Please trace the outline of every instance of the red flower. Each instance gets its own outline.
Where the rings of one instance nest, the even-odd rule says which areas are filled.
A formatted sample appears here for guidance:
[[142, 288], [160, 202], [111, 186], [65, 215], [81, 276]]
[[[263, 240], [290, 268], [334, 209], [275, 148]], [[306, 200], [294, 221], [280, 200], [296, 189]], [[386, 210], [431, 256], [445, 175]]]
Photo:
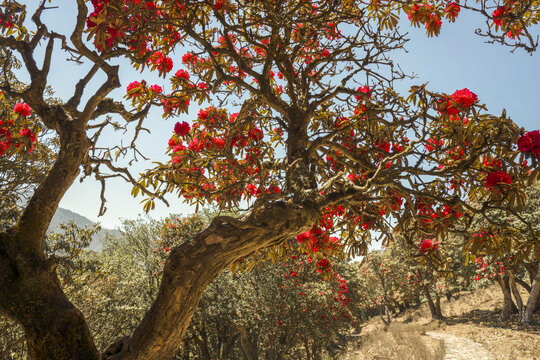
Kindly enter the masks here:
[[460, 11], [460, 5], [454, 2], [451, 2], [447, 4], [445, 8], [445, 11], [447, 14], [448, 19], [453, 22], [458, 15]]
[[508, 14], [508, 11], [506, 7], [504, 6], [499, 6], [492, 14], [494, 24], [498, 25], [496, 26], [501, 26], [502, 21], [502, 17]]
[[321, 54], [322, 56], [326, 58], [326, 56], [327, 58], [330, 54], [328, 49], [324, 49]]
[[188, 72], [182, 69], [180, 69], [175, 73], [175, 77], [180, 78], [182, 78], [188, 81], [190, 76]]
[[219, 148], [223, 148], [225, 144], [224, 139], [220, 137], [212, 137], [212, 142]]
[[189, 133], [190, 129], [190, 125], [186, 122], [181, 122], [183, 123], [177, 122], [174, 127], [174, 132], [179, 135], [182, 136], [183, 136]]
[[[365, 94], [369, 97], [371, 97], [371, 88], [370, 90], [369, 86], [358, 87], [357, 91], [363, 94]], [[355, 96], [356, 100], [359, 101], [363, 98], [360, 96]]]
[[478, 99], [477, 95], [473, 93], [466, 88], [460, 90], [458, 90], [451, 95], [451, 99], [453, 100], [464, 108], [467, 108], [473, 105]]
[[142, 95], [141, 93], [142, 87], [141, 83], [137, 81], [133, 81], [128, 85], [126, 89], [128, 99], [129, 98], [135, 98]]
[[505, 171], [501, 170], [502, 171], [492, 172], [487, 176], [485, 186], [491, 190], [494, 190], [496, 185], [503, 184], [511, 184], [513, 180], [512, 179], [509, 174]]
[[434, 245], [432, 239], [424, 239], [420, 245], [420, 250], [424, 253], [431, 251], [434, 247]]
[[425, 24], [425, 26], [426, 30], [431, 31], [435, 33], [438, 33], [441, 27], [442, 23], [441, 19], [440, 18], [437, 14], [431, 14], [428, 20]]
[[21, 129], [20, 132], [19, 132], [21, 136], [28, 136], [30, 140], [32, 143], [36, 141], [36, 138], [34, 132], [33, 134], [29, 128], [25, 128]]
[[31, 113], [31, 109], [29, 105], [25, 103], [21, 102], [18, 102], [14, 107], [13, 111], [25, 117], [28, 117]]
[[330, 261], [328, 259], [324, 258], [320, 260], [319, 260], [317, 264], [318, 267], [321, 268], [325, 268], [329, 266], [330, 265]]
[[182, 62], [185, 63], [192, 63], [197, 61], [199, 57], [192, 52], [188, 52], [182, 56]]
[[208, 110], [201, 109], [198, 114], [198, 118], [204, 120], [206, 120], [208, 116]]
[[173, 62], [171, 58], [165, 55], [158, 51], [154, 53], [150, 59], [150, 62], [154, 64], [160, 73], [167, 73], [171, 71], [173, 67]]
[[162, 88], [158, 85], [151, 85], [149, 88], [150, 91], [157, 93], [162, 93]]
[[530, 152], [534, 154], [540, 158], [540, 131], [536, 130], [528, 132], [519, 138], [517, 143], [519, 151], [524, 152]]

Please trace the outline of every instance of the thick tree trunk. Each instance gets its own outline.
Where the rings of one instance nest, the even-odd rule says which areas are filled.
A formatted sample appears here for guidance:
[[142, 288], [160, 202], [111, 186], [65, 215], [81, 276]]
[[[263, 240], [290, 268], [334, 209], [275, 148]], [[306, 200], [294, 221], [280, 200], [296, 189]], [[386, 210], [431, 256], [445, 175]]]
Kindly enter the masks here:
[[83, 315], [71, 304], [63, 292], [55, 273], [56, 265], [55, 259], [47, 259], [44, 250], [44, 237], [49, 224], [63, 195], [78, 175], [80, 165], [86, 157], [90, 144], [86, 137], [84, 125], [81, 121], [70, 119], [59, 107], [52, 116], [56, 116], [55, 121], [62, 123], [60, 134], [60, 151], [54, 165], [44, 181], [36, 190], [15, 227], [0, 235], [0, 311], [23, 326], [30, 358], [35, 359], [98, 359], [99, 355]]
[[112, 360], [125, 359], [165, 359], [171, 357], [179, 345], [206, 286], [224, 269], [228, 267], [235, 261], [261, 248], [280, 243], [310, 228], [318, 216], [317, 206], [310, 204], [299, 205], [277, 202], [256, 209], [240, 220], [226, 217], [217, 217], [208, 228], [195, 236], [192, 240], [172, 250], [166, 263], [159, 292], [154, 303], [130, 338], [122, 340], [112, 346], [104, 353], [103, 358]]

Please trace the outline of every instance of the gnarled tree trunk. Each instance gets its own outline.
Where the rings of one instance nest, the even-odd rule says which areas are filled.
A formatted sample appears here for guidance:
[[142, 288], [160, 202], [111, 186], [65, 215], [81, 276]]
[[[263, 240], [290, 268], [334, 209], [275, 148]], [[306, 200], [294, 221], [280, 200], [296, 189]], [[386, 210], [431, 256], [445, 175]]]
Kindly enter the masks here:
[[228, 267], [235, 261], [269, 245], [278, 244], [308, 229], [318, 216], [317, 206], [308, 204], [298, 205], [281, 202], [276, 202], [255, 209], [243, 218], [238, 220], [226, 217], [217, 217], [208, 228], [195, 236], [192, 240], [181, 245], [172, 250], [165, 265], [162, 281], [157, 298], [131, 337], [123, 339], [109, 348], [102, 357], [106, 359], [115, 360], [122, 359], [163, 359], [171, 357], [176, 350], [190, 322], [191, 318], [206, 287], [222, 270]]
[[60, 123], [60, 151], [56, 161], [45, 180], [36, 190], [16, 226], [0, 234], [0, 309], [4, 314], [20, 323], [24, 329], [29, 354], [32, 359], [98, 359], [99, 355], [92, 339], [89, 329], [83, 316], [66, 297], [56, 276], [56, 262], [54, 258], [47, 259], [44, 250], [44, 237], [50, 221], [62, 197], [79, 173], [79, 167], [87, 155], [90, 143], [86, 136], [84, 122], [69, 118], [60, 107], [50, 110], [50, 122]]

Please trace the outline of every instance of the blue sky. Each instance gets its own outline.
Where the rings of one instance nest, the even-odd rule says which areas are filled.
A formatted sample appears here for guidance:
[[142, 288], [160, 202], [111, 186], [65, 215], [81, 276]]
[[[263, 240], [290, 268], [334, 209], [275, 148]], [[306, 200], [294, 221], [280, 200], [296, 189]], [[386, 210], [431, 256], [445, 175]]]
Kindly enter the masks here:
[[[409, 32], [410, 41], [406, 46], [407, 52], [396, 53], [394, 59], [406, 73], [413, 73], [418, 76], [412, 81], [399, 86], [399, 91], [406, 91], [409, 85], [429, 82], [429, 89], [450, 93], [458, 89], [467, 88], [479, 95], [480, 101], [486, 104], [491, 113], [499, 114], [504, 107], [508, 114], [518, 125], [530, 130], [540, 128], [540, 122], [537, 109], [540, 97], [540, 53], [532, 56], [521, 50], [511, 53], [508, 48], [484, 43], [482, 39], [474, 34], [474, 29], [485, 25], [482, 20], [473, 15], [461, 12], [455, 24], [444, 22], [440, 37], [427, 38], [423, 29], [411, 28], [406, 20], [401, 22], [401, 30]], [[76, 181], [66, 194], [60, 205], [94, 220], [99, 220], [103, 226], [110, 228], [118, 226], [121, 218], [133, 218], [143, 212], [140, 197], [135, 199], [130, 196], [131, 187], [120, 180], [107, 183], [107, 213], [98, 219], [100, 186], [94, 179], [87, 179], [82, 183]], [[166, 161], [165, 148], [175, 122], [188, 119], [189, 117], [165, 120], [161, 119], [161, 110], [152, 112], [146, 122], [152, 133], [143, 135], [139, 140], [140, 149], [154, 161]], [[57, 96], [65, 100], [71, 93], [74, 85], [87, 66], [64, 62], [65, 54], [58, 50], [54, 53], [53, 65], [49, 79]], [[75, 1], [53, 1], [52, 5], [59, 4], [60, 8], [48, 10], [43, 18], [44, 22], [57, 32], [66, 33], [74, 26]], [[155, 75], [141, 74], [131, 69], [128, 63], [121, 63], [121, 88], [116, 90], [112, 95], [120, 99], [125, 93], [125, 87], [130, 81], [143, 79], [163, 86], [167, 84], [167, 79], [158, 79]], [[169, 208], [159, 203], [150, 216], [160, 218], [172, 213], [189, 213], [194, 210], [183, 205], [179, 199], [171, 195]], [[105, 135], [103, 143], [116, 141], [122, 134], [109, 132]], [[174, 71], [179, 68], [181, 53], [173, 57], [175, 64]], [[150, 162], [137, 165], [135, 169], [141, 170], [152, 166]], [[197, 112], [196, 106], [192, 105], [192, 114]], [[96, 82], [90, 86], [100, 85]], [[27, 1], [30, 5], [35, 1]]]

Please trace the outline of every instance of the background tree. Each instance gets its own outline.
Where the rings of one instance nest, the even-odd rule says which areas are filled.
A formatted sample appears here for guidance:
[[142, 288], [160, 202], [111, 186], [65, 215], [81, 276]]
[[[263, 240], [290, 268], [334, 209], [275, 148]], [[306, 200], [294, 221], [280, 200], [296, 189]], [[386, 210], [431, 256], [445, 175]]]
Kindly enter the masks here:
[[[47, 133], [43, 132], [39, 123], [35, 119], [30, 121], [33, 133], [36, 138], [24, 156], [0, 156], [0, 201], [2, 205], [0, 209], [0, 229], [8, 228], [14, 224], [23, 206], [28, 201], [34, 190], [43, 180], [54, 161], [56, 149], [55, 140]], [[25, 139], [21, 134], [21, 130], [30, 128], [24, 127], [19, 130], [22, 124], [17, 124], [18, 133], [12, 134], [12, 125], [9, 118], [3, 116], [17, 105], [16, 99], [12, 98], [7, 94], [0, 92], [0, 131], [2, 138], [0, 144], [0, 155], [7, 155], [5, 151], [13, 151], [11, 144], [21, 146], [20, 140]], [[0, 75], [0, 84], [19, 90], [24, 89], [25, 85], [17, 79], [12, 70], [18, 70], [21, 65], [11, 52], [1, 49], [0, 54], [0, 61], [3, 71]], [[52, 92], [49, 88], [47, 92], [48, 100], [52, 102], [56, 101], [52, 96]]]
[[[505, 303], [500, 317], [501, 321], [507, 320], [513, 307], [510, 291], [513, 294], [519, 314], [521, 324], [525, 327], [529, 327], [540, 296], [540, 274], [538, 270], [540, 262], [540, 248], [539, 235], [540, 223], [538, 210], [540, 205], [540, 187], [536, 184], [526, 189], [527, 197], [522, 206], [524, 210], [516, 216], [495, 210], [490, 210], [490, 215], [499, 219], [498, 226], [490, 225], [480, 216], [475, 221], [475, 229], [466, 247], [470, 254], [472, 259], [481, 266], [482, 277], [497, 280], [504, 295]], [[529, 293], [528, 299], [524, 302], [517, 288], [518, 283]], [[523, 219], [530, 226], [524, 226]]]
[[[113, 359], [162, 358], [172, 356], [181, 342], [205, 287], [224, 269], [249, 255], [290, 258], [293, 246], [274, 247], [298, 235], [297, 242], [321, 260], [340, 243], [350, 256], [366, 251], [372, 229], [391, 242], [394, 229], [413, 238], [442, 238], [454, 230], [461, 232], [476, 214], [495, 207], [514, 212], [522, 206], [525, 181], [534, 181], [539, 175], [520, 165], [524, 159], [536, 159], [536, 138], [532, 139], [530, 149], [519, 154], [514, 145], [525, 132], [505, 115], [491, 116], [474, 93], [465, 88], [448, 95], [429, 90], [426, 85], [413, 86], [407, 97], [397, 93], [393, 85], [405, 76], [391, 59], [391, 52], [402, 48], [407, 39], [398, 32], [399, 10], [412, 11], [400, 2], [370, 3], [343, 1], [155, 1], [93, 0], [90, 14], [84, 0], [77, 0], [76, 27], [68, 37], [49, 30], [40, 18], [47, 5], [44, 0], [30, 18], [35, 31], [25, 29], [25, 7], [13, 1], [3, 2], [0, 45], [18, 53], [31, 81], [21, 92], [3, 83], [1, 91], [20, 101], [5, 115], [15, 120], [8, 133], [22, 144], [9, 143], [3, 156], [17, 156], [28, 150], [33, 136], [25, 128], [37, 114], [45, 128], [55, 130], [60, 141], [56, 161], [27, 204], [16, 224], [0, 234], [0, 309], [23, 325], [31, 358], [96, 359], [99, 355], [83, 315], [66, 297], [55, 274], [55, 259], [46, 257], [44, 235], [60, 199], [81, 170], [103, 182], [114, 175], [134, 184], [133, 194], [144, 193], [147, 211], [166, 193], [176, 192], [188, 202], [199, 206], [212, 202], [227, 210], [245, 209], [241, 216], [217, 216], [207, 228], [169, 253], [156, 299], [133, 333], [110, 347], [101, 357]], [[191, 124], [179, 121], [169, 142], [171, 161], [147, 172], [137, 183], [127, 168], [117, 165], [114, 154], [138, 154], [135, 141], [151, 106], [163, 106], [166, 117], [186, 112], [191, 101], [201, 103], [211, 100], [214, 106], [203, 108]], [[91, 63], [91, 68], [77, 84], [70, 99], [61, 104], [48, 103], [44, 96], [55, 42], [60, 44], [75, 61]], [[171, 76], [171, 91], [141, 81], [128, 84], [126, 97], [135, 109], [130, 112], [119, 102], [106, 97], [119, 86], [117, 58], [128, 58], [139, 70], [148, 67], [165, 77], [174, 68], [173, 51], [187, 45], [191, 50], [182, 57], [184, 67]], [[102, 116], [116, 113], [135, 128], [133, 141], [126, 146], [99, 147], [98, 138], [107, 127], [123, 127]], [[105, 78], [97, 90], [84, 98], [86, 85], [99, 73]], [[435, 14], [429, 14], [428, 35], [437, 34], [441, 23]], [[501, 161], [499, 169], [486, 168], [483, 164], [485, 158]], [[482, 207], [472, 207], [466, 198], [484, 200]], [[444, 15], [453, 21], [457, 14], [455, 5]], [[39, 68], [36, 49], [42, 43], [43, 50]], [[519, 15], [535, 14], [536, 7], [528, 7]], [[506, 14], [494, 18], [506, 22]], [[83, 32], [93, 43], [83, 41]]]

